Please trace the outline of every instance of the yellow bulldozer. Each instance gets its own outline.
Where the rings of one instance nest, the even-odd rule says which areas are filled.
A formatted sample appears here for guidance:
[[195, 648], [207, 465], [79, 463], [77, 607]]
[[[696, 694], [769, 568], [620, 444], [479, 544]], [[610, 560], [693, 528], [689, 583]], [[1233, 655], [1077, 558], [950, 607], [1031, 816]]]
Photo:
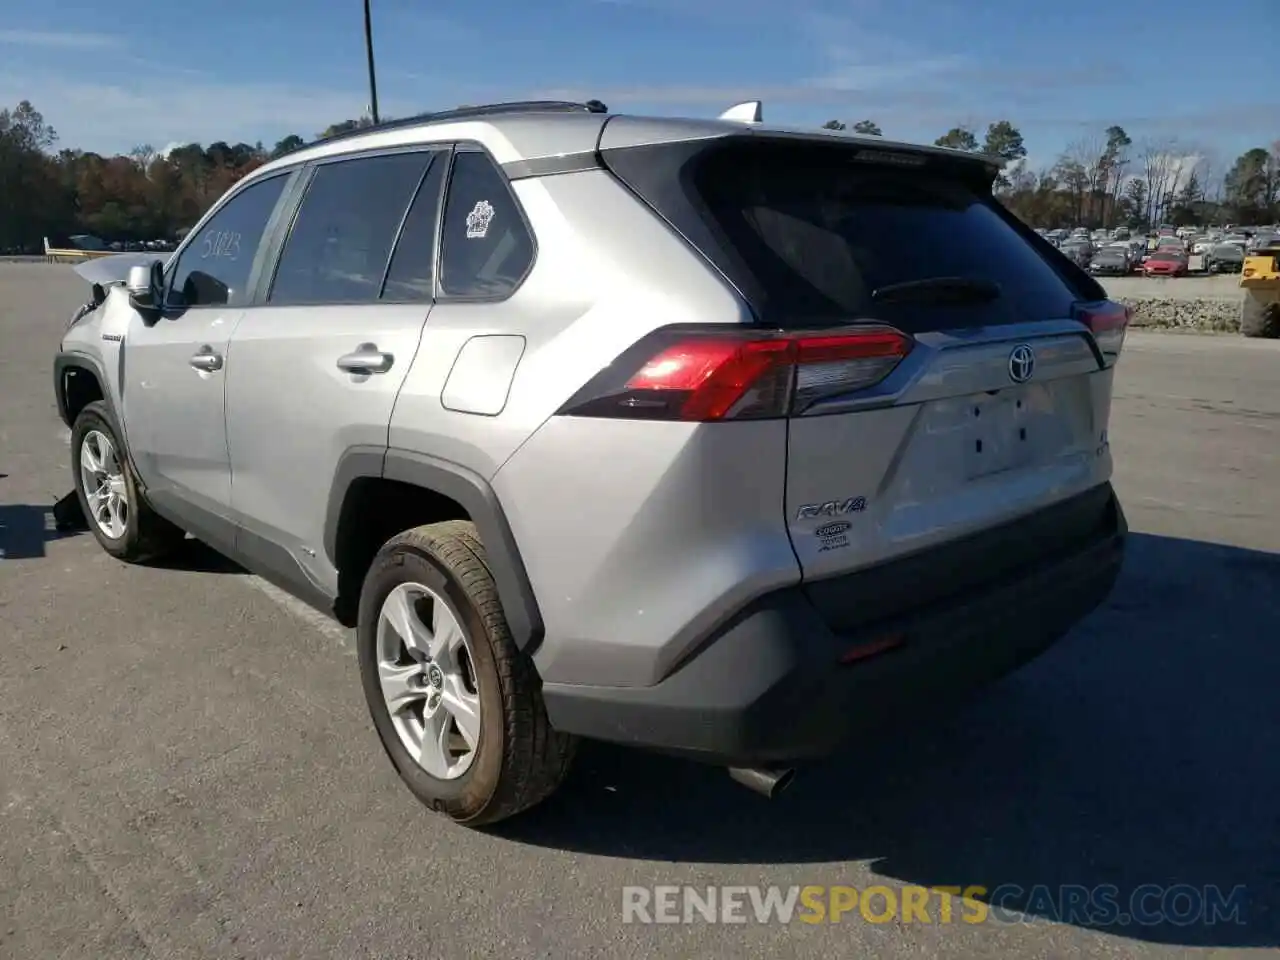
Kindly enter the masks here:
[[1240, 285], [1245, 290], [1241, 318], [1241, 332], [1245, 337], [1275, 339], [1280, 337], [1280, 238], [1255, 250], [1244, 260]]

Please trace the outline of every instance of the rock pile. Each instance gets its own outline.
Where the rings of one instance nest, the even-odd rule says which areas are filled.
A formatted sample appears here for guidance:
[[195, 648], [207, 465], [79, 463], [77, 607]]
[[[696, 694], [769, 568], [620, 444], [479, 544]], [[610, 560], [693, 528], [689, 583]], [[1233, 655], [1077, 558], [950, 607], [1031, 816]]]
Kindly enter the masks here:
[[1132, 323], [1133, 328], [1160, 329], [1175, 329], [1189, 331], [1238, 333], [1240, 329], [1241, 305], [1238, 300], [1210, 299], [1183, 299], [1144, 298], [1140, 299], [1122, 299], [1118, 301], [1132, 308], [1134, 312]]

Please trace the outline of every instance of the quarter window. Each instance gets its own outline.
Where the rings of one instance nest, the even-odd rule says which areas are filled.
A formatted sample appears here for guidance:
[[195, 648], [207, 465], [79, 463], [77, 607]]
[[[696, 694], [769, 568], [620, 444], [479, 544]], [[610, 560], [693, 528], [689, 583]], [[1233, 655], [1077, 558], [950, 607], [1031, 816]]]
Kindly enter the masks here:
[[188, 307], [223, 305], [238, 306], [247, 302], [252, 266], [266, 227], [281, 196], [289, 175], [281, 174], [260, 181], [242, 189], [216, 212], [182, 252], [173, 273], [170, 300], [173, 304]]
[[273, 305], [372, 302], [378, 299], [389, 257], [404, 215], [432, 155], [421, 153], [401, 153], [339, 161], [318, 167], [309, 185], [282, 252], [268, 301]]
[[441, 246], [441, 290], [446, 295], [463, 298], [500, 298], [508, 295], [518, 287], [531, 267], [534, 254], [534, 243], [506, 179], [485, 153], [462, 152], [455, 155], [444, 215]]

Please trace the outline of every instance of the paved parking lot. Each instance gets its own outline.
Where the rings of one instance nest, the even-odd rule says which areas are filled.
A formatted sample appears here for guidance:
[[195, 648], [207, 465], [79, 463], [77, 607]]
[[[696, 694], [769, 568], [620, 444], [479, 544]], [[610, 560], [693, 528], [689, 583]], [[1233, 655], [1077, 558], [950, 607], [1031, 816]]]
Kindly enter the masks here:
[[[772, 804], [736, 786], [720, 771], [601, 747], [585, 749], [565, 791], [531, 818], [486, 834], [453, 827], [424, 811], [398, 783], [368, 723], [347, 635], [194, 544], [180, 562], [158, 570], [114, 563], [87, 536], [48, 533], [46, 510], [71, 484], [65, 433], [54, 409], [49, 370], [63, 322], [86, 292], [66, 267], [0, 266], [0, 957], [185, 957], [956, 956], [1080, 957], [1184, 955], [1186, 948], [1280, 947], [1280, 406], [1280, 344], [1215, 338], [1133, 335], [1119, 377], [1111, 432], [1120, 489], [1134, 534], [1123, 582], [1108, 605], [1047, 656], [962, 711], [891, 719], [882, 738], [805, 775]], [[622, 922], [622, 887], [659, 884], [1020, 885], [1116, 885], [1122, 900], [1142, 884], [1246, 887], [1242, 923], [1129, 925], [1098, 930], [1078, 919], [1024, 923], [865, 922], [854, 910], [839, 925], [629, 925]], [[1049, 912], [1041, 902], [1024, 903], [1032, 918]]]

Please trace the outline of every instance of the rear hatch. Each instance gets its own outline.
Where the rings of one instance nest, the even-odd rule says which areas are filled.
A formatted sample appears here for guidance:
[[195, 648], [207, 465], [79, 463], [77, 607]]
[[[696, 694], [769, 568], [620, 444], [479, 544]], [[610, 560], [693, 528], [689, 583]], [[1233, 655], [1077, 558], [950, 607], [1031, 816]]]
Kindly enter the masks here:
[[[742, 293], [764, 329], [820, 338], [815, 364], [797, 367], [789, 426], [784, 509], [793, 546], [806, 581], [823, 581], [994, 529], [1096, 487], [1111, 477], [1107, 437], [1112, 371], [1128, 317], [1089, 276], [997, 204], [990, 195], [995, 169], [981, 160], [895, 146], [880, 148], [858, 141], [773, 137], [754, 130], [741, 136], [602, 151], [607, 166], [708, 258]], [[901, 334], [901, 348], [881, 345], [874, 365], [856, 350], [843, 359], [831, 344], [868, 330]], [[849, 614], [835, 601], [825, 611], [832, 622]], [[921, 595], [945, 589], [945, 584], [921, 584]]]

